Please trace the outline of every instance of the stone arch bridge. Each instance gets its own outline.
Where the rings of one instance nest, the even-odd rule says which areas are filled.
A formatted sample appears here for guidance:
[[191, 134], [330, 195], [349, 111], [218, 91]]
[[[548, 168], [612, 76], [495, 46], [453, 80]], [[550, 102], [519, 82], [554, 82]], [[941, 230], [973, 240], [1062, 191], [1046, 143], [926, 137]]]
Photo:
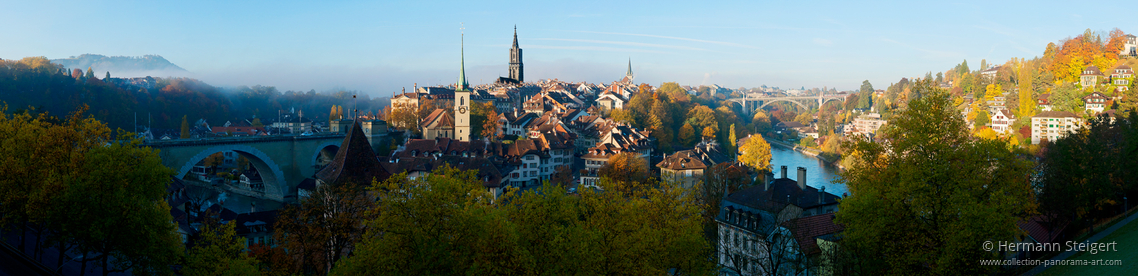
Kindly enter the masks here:
[[263, 198], [281, 201], [296, 194], [296, 186], [306, 178], [314, 175], [320, 163], [319, 159], [322, 152], [327, 156], [334, 156], [344, 138], [345, 134], [321, 134], [306, 136], [282, 135], [274, 136], [219, 138], [194, 140], [185, 139], [154, 141], [144, 143], [145, 146], [157, 149], [164, 165], [175, 170], [179, 179], [185, 177], [195, 165], [214, 153], [232, 151], [249, 160], [249, 164], [261, 175], [264, 186]]
[[791, 102], [805, 109], [810, 109], [807, 105], [816, 102], [819, 107], [830, 101], [840, 101], [845, 99], [848, 94], [834, 94], [828, 95], [822, 94], [815, 96], [784, 96], [780, 97], [761, 95], [754, 95], [748, 92], [745, 97], [737, 98], [728, 98], [727, 100], [739, 105], [747, 116], [753, 115], [755, 110], [763, 108], [768, 105], [775, 102]]

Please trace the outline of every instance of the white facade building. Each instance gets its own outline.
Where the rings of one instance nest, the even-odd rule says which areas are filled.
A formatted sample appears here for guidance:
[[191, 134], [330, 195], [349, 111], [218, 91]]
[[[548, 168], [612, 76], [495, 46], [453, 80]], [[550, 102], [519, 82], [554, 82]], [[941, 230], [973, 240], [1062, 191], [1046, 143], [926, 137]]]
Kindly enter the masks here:
[[1072, 113], [1063, 111], [1045, 111], [1031, 118], [1031, 126], [1032, 130], [1031, 141], [1032, 144], [1038, 144], [1043, 140], [1053, 141], [1076, 131], [1084, 124], [1081, 118]]

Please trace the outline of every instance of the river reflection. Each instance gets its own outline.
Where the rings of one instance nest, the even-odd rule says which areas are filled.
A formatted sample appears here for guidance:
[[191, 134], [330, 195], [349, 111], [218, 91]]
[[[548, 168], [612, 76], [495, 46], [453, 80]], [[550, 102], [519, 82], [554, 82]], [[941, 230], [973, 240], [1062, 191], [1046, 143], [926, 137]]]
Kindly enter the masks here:
[[776, 177], [781, 177], [781, 166], [787, 166], [787, 177], [791, 179], [797, 180], [797, 167], [801, 167], [806, 168], [807, 177], [807, 185], [812, 187], [819, 188], [825, 187], [825, 191], [842, 197], [844, 193], [848, 193], [848, 189], [845, 185], [832, 183], [832, 181], [838, 177], [839, 168], [833, 165], [827, 164], [814, 157], [795, 151], [792, 149], [773, 144], [771, 146], [772, 159], [771, 164]]

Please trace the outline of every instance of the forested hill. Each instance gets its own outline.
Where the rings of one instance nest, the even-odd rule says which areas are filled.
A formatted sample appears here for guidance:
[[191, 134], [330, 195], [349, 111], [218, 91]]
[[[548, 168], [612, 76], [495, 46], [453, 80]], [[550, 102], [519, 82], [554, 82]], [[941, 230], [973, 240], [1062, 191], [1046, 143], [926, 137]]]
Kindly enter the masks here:
[[[377, 112], [388, 104], [389, 98], [370, 99], [366, 94], [349, 91], [331, 91], [318, 93], [314, 90], [281, 92], [270, 86], [260, 86], [228, 88], [215, 87], [196, 79], [147, 77], [131, 78], [106, 77], [92, 72], [78, 74], [70, 73], [62, 66], [42, 57], [32, 57], [19, 60], [0, 60], [0, 101], [7, 105], [9, 113], [33, 108], [38, 112], [46, 111], [53, 116], [62, 117], [86, 103], [90, 108], [88, 113], [109, 125], [113, 129], [118, 128], [133, 131], [136, 113], [139, 125], [147, 125], [148, 114], [154, 128], [176, 129], [180, 127], [182, 115], [192, 122], [198, 119], [206, 119], [210, 125], [221, 125], [228, 121], [255, 117], [264, 119], [265, 124], [276, 119], [279, 111], [293, 109], [303, 112], [305, 117], [318, 121], [327, 120], [332, 105], [353, 106], [363, 112]], [[359, 95], [359, 99], [352, 99], [352, 95]]]
[[105, 73], [110, 72], [114, 77], [177, 76], [186, 76], [189, 72], [158, 55], [147, 55], [139, 57], [113, 56], [106, 56], [95, 54], [84, 54], [79, 56], [61, 59], [55, 59], [51, 62], [64, 66], [64, 68], [86, 70], [90, 67], [99, 77], [104, 77]]

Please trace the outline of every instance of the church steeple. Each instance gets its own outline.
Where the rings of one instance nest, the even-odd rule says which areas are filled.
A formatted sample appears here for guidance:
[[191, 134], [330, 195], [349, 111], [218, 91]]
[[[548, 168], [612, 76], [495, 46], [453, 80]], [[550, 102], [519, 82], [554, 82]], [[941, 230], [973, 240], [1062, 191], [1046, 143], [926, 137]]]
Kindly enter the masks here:
[[471, 133], [470, 121], [471, 105], [474, 101], [471, 97], [472, 90], [470, 89], [465, 76], [464, 63], [464, 41], [463, 39], [462, 58], [459, 80], [454, 95], [454, 130], [453, 137], [461, 141], [470, 141]]
[[631, 61], [629, 57], [628, 70], [625, 76], [629, 76], [629, 77], [633, 76], [633, 70], [632, 72]]
[[519, 48], [517, 37], [517, 29], [515, 24], [513, 44], [510, 50], [509, 78], [510, 78], [520, 83], [524, 82], [524, 67], [522, 61], [522, 49]]
[[462, 39], [460, 46], [460, 53], [461, 57], [460, 64], [460, 73], [457, 85], [457, 91], [465, 91], [469, 90], [469, 85], [467, 81], [465, 76], [464, 63], [464, 33]]
[[517, 29], [515, 24], [514, 29], [514, 34], [512, 47], [513, 49], [517, 49], [519, 48], [517, 38]]

